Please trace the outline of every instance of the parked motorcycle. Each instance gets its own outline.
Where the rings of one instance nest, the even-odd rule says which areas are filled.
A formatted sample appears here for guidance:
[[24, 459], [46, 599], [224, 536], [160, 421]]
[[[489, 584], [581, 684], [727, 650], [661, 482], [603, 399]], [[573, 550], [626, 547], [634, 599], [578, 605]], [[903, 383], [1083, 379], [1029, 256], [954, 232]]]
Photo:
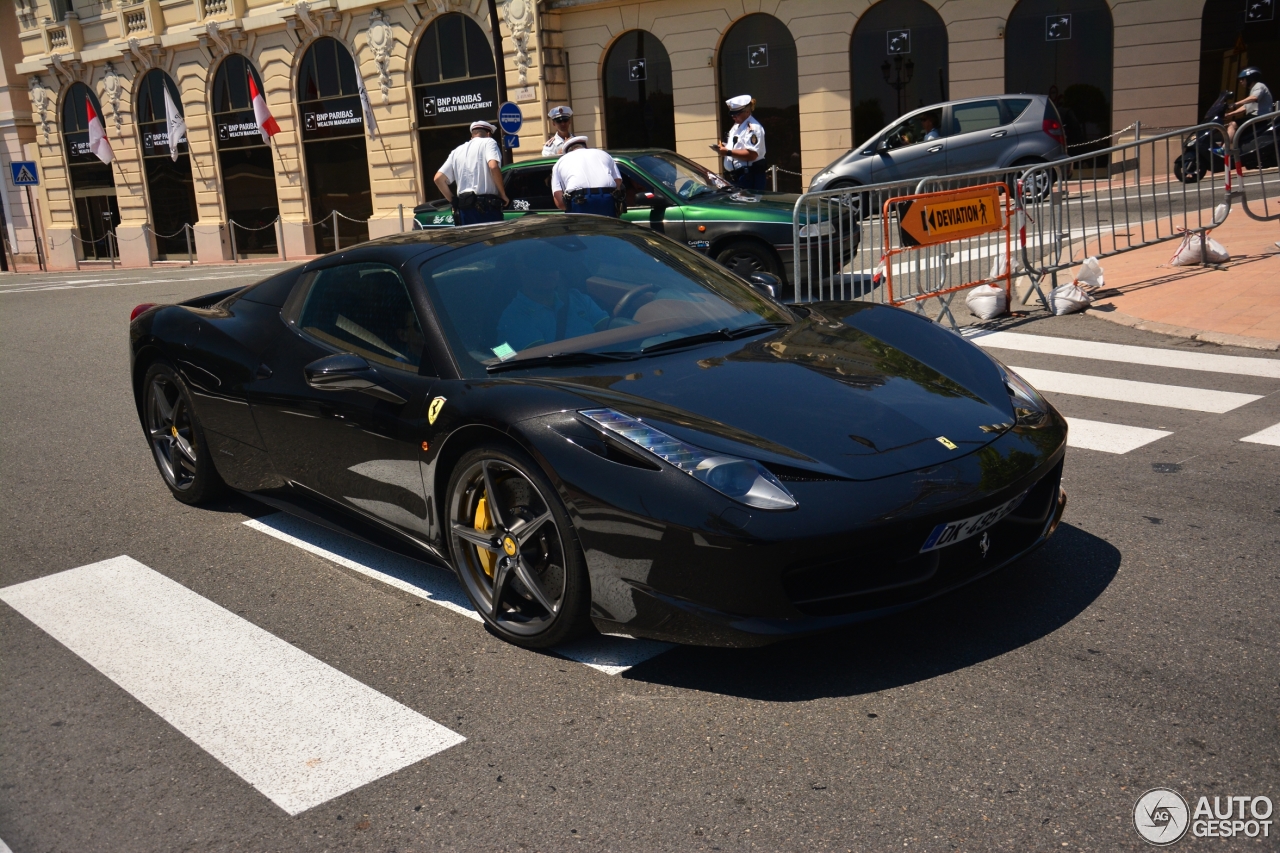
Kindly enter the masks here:
[[[1221, 137], [1216, 138], [1213, 129], [1205, 129], [1194, 134], [1186, 141], [1184, 153], [1174, 162], [1174, 174], [1183, 183], [1196, 183], [1208, 172], [1221, 172], [1225, 170], [1225, 138]], [[1222, 124], [1228, 108], [1228, 99], [1232, 96], [1232, 91], [1223, 91], [1205, 114], [1203, 122]]]

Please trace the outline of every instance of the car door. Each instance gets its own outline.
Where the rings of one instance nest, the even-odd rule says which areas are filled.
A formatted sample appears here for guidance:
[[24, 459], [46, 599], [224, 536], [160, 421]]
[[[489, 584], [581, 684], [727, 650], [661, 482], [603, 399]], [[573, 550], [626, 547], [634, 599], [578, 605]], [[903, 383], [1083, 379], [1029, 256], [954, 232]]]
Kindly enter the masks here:
[[[947, 149], [949, 142], [939, 129], [941, 109], [917, 111], [899, 122], [878, 138], [873, 146], [872, 165], [872, 180], [877, 183], [913, 179], [945, 173], [947, 166]], [[932, 119], [933, 132], [926, 129], [925, 117]]]
[[504, 183], [511, 205], [504, 213], [504, 218], [511, 219], [530, 213], [562, 212], [555, 206], [551, 183], [552, 164], [535, 166], [513, 168], [503, 173]]
[[[250, 389], [250, 405], [276, 470], [287, 480], [353, 510], [421, 536], [427, 529], [427, 511], [419, 463], [420, 451], [414, 424], [427, 405], [431, 387], [438, 381], [425, 353], [423, 329], [402, 276], [390, 265], [368, 261], [336, 264], [305, 275], [280, 313], [286, 327], [264, 358], [265, 369]], [[336, 366], [326, 377], [346, 380], [335, 384], [321, 385], [316, 366]], [[346, 374], [354, 358], [362, 359], [366, 368]]]
[[948, 141], [946, 171], [951, 174], [997, 168], [1000, 163], [1001, 155], [1016, 144], [1016, 136], [1007, 124], [998, 99], [993, 99], [953, 104], [951, 108], [950, 131]]
[[621, 218], [625, 221], [648, 227], [673, 239], [685, 241], [685, 218], [680, 206], [671, 204], [669, 197], [642, 173], [628, 164], [619, 162], [619, 169], [623, 177], [623, 188], [626, 195], [624, 211]]

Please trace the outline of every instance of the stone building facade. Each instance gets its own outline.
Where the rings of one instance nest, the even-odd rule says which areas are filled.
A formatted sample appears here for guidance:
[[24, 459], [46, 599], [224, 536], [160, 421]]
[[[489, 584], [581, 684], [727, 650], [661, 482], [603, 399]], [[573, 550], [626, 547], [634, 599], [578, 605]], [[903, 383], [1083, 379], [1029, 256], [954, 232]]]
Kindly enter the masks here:
[[[0, 0], [0, 121], [4, 158], [37, 160], [42, 180], [38, 194], [43, 244], [54, 269], [116, 254], [125, 266], [187, 258], [187, 222], [193, 254], [201, 263], [255, 256], [303, 257], [331, 249], [345, 244], [411, 227], [413, 207], [436, 195], [430, 177], [473, 116], [497, 116], [487, 0], [423, 0], [384, 5], [350, 0]], [[714, 168], [717, 159], [707, 147], [726, 130], [723, 98], [748, 92], [758, 99], [781, 189], [800, 190], [825, 165], [905, 110], [934, 101], [1015, 91], [1038, 91], [1055, 97], [1075, 119], [1069, 138], [1098, 146], [1132, 131], [1131, 125], [1174, 128], [1196, 123], [1207, 92], [1216, 91], [1242, 62], [1278, 62], [1274, 21], [1251, 20], [1242, 0], [727, 0], [498, 0], [508, 98], [519, 103], [526, 118], [516, 159], [538, 155], [551, 104], [572, 104], [575, 130], [602, 146], [662, 145]], [[106, 167], [86, 152], [88, 108], [101, 116], [115, 160]], [[20, 247], [33, 248], [31, 229], [6, 178], [6, 218]], [[258, 88], [280, 129], [266, 144], [257, 133], [249, 97]], [[187, 132], [174, 158], [168, 146], [166, 92], [183, 115]]]

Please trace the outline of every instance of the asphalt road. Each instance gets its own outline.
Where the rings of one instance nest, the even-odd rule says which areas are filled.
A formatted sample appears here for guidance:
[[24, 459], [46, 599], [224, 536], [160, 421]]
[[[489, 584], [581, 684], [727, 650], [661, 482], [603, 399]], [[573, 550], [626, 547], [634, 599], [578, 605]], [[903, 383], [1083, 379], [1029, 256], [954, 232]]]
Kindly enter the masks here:
[[[1147, 442], [1125, 453], [1069, 448], [1064, 485], [1071, 496], [1064, 523], [1049, 544], [1020, 563], [943, 600], [841, 633], [746, 651], [676, 647], [613, 676], [558, 655], [529, 653], [497, 641], [469, 618], [245, 525], [272, 511], [244, 497], [197, 510], [174, 501], [161, 483], [138, 425], [127, 378], [126, 325], [134, 304], [183, 299], [265, 274], [269, 266], [0, 278], [0, 589], [125, 554], [360, 684], [465, 737], [464, 741], [291, 816], [120, 684], [8, 605], [0, 604], [0, 836], [14, 853], [41, 851], [562, 850], [1141, 850], [1132, 811], [1143, 791], [1165, 785], [1186, 796], [1265, 796], [1280, 802], [1280, 558], [1280, 446], [1240, 441], [1280, 422], [1280, 360], [1269, 354], [1154, 336], [1085, 316], [1031, 319], [1010, 332], [1154, 348], [1147, 359], [1050, 354], [1008, 336], [994, 353], [1013, 366], [1077, 377], [1059, 382], [1084, 393], [1048, 393], [1069, 418], [1135, 428]], [[1088, 396], [1097, 383], [1079, 376], [1135, 381], [1164, 403], [1187, 387], [1231, 393], [1229, 410], [1214, 412]], [[1170, 367], [1167, 352], [1246, 356], [1248, 370]], [[1275, 823], [1268, 839], [1182, 839], [1179, 849], [1280, 850]]]

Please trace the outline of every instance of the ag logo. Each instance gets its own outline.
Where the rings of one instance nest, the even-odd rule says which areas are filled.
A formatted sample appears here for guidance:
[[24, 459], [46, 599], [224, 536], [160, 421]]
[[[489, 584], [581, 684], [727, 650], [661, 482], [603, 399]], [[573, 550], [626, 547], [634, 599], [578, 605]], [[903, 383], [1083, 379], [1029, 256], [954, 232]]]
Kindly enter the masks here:
[[304, 126], [306, 130], [317, 130], [317, 125], [316, 118], [314, 113], [306, 113], [304, 116]]
[[441, 410], [443, 409], [446, 399], [442, 397], [436, 397], [431, 401], [428, 412], [428, 418], [429, 424], [433, 425], [436, 421]]
[[427, 96], [423, 98], [422, 104], [423, 116], [426, 117], [434, 117], [437, 113], [437, 109], [436, 98], [431, 96]]
[[1173, 844], [1182, 838], [1189, 826], [1189, 811], [1185, 800], [1175, 791], [1165, 788], [1155, 788], [1142, 795], [1134, 806], [1134, 826], [1143, 839], [1154, 845], [1163, 846]]

